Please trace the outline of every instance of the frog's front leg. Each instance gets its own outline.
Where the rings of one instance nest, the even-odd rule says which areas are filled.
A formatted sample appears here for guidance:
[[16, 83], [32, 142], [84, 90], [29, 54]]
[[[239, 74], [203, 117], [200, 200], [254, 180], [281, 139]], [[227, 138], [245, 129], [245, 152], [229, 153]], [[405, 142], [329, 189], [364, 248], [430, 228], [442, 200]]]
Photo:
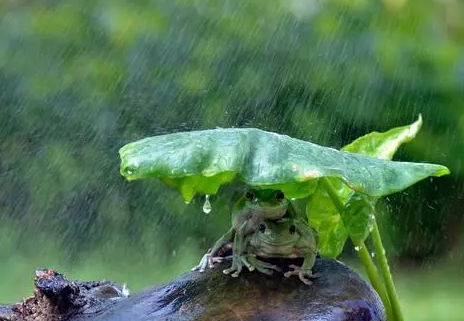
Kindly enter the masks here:
[[316, 253], [314, 252], [309, 252], [305, 257], [302, 266], [300, 267], [296, 265], [289, 265], [289, 267], [293, 269], [284, 273], [284, 276], [288, 278], [292, 275], [298, 275], [300, 280], [307, 285], [311, 285], [313, 283], [307, 278], [316, 278], [321, 276], [321, 274], [319, 273], [312, 274], [312, 269], [313, 268], [315, 263]]
[[198, 270], [200, 272], [204, 272], [208, 266], [208, 268], [214, 268], [214, 264], [222, 262], [223, 258], [218, 256], [217, 255], [220, 250], [231, 241], [234, 235], [234, 229], [232, 228], [220, 237], [222, 238], [217, 240], [213, 247], [203, 256], [198, 265], [192, 268], [192, 271]]
[[260, 272], [268, 275], [272, 275], [274, 271], [278, 271], [279, 272], [283, 270], [279, 267], [275, 265], [262, 261], [258, 259], [253, 255], [249, 255], [248, 257], [248, 261], [256, 270]]
[[244, 234], [244, 229], [248, 222], [246, 220], [237, 230], [235, 233], [232, 252], [233, 251], [232, 261], [232, 265], [230, 268], [223, 270], [223, 274], [231, 274], [232, 277], [238, 277], [242, 270], [244, 265], [252, 272], [255, 268], [250, 264], [246, 255], [245, 256], [243, 251], [245, 243]]

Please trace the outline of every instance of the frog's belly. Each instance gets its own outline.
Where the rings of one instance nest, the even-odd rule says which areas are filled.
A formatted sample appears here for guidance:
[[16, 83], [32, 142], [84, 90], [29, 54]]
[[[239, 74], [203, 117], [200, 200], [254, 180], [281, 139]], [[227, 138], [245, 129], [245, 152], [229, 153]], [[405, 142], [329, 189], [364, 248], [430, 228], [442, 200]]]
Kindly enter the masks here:
[[300, 249], [296, 248], [292, 245], [285, 245], [281, 246], [263, 246], [256, 248], [253, 252], [255, 255], [266, 258], [276, 257], [285, 258], [296, 258], [304, 256], [304, 251]]

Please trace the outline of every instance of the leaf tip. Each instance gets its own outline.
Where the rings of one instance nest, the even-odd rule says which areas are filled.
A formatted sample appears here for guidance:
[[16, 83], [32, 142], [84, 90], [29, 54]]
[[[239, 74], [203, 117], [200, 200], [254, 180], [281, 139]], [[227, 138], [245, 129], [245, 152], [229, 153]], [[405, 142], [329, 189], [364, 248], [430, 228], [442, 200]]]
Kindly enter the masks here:
[[136, 179], [135, 175], [134, 177], [135, 171], [135, 170], [132, 166], [128, 165], [124, 162], [122, 162], [120, 166], [120, 174], [124, 177], [129, 181]]
[[441, 166], [441, 167], [435, 174], [435, 176], [439, 177], [442, 176], [450, 174], [452, 172], [445, 166]]
[[411, 128], [414, 133], [418, 133], [423, 124], [423, 121], [422, 114], [419, 113], [418, 118], [412, 125], [411, 123]]
[[418, 118], [416, 122], [422, 124], [423, 122], [422, 114], [420, 113], [419, 112]]
[[191, 186], [184, 184], [182, 186], [181, 184], [180, 190], [185, 203], [188, 204], [191, 202], [196, 193], [196, 191]]

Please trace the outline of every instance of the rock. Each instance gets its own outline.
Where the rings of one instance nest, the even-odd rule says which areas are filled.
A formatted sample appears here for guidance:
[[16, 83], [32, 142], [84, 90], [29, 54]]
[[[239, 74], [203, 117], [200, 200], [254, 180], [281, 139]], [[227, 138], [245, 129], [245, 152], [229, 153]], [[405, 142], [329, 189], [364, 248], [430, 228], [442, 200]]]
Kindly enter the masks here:
[[13, 317], [14, 317], [14, 313], [12, 309], [12, 307], [8, 306], [0, 305], [0, 321], [7, 321], [14, 320]]
[[[282, 273], [275, 273], [273, 277], [256, 272], [242, 272], [241, 277], [235, 278], [223, 274], [222, 270], [229, 266], [231, 262], [225, 262], [204, 273], [190, 272], [167, 284], [149, 288], [125, 298], [123, 288], [110, 282], [70, 282], [63, 275], [51, 270], [39, 270], [36, 280], [36, 290], [34, 296], [23, 301], [12, 309], [4, 308], [5, 320], [114, 321], [118, 320], [139, 321], [145, 320], [164, 321], [302, 321], [310, 320], [386, 321], [385, 312], [377, 293], [357, 274], [339, 261], [317, 259], [314, 271], [323, 274], [309, 286], [303, 284], [297, 277], [293, 276], [289, 279], [283, 277]], [[290, 264], [301, 264], [299, 260], [273, 260], [270, 262], [284, 266]], [[8, 314], [14, 310], [13, 316]], [[2, 316], [0, 308], [0, 321]]]
[[[106, 321], [126, 320], [135, 321], [147, 320], [180, 321], [262, 321], [344, 320], [381, 321], [386, 320], [384, 309], [379, 297], [372, 287], [350, 268], [338, 261], [318, 259], [313, 271], [323, 274], [309, 286], [305, 285], [295, 276], [287, 279], [280, 273], [269, 276], [256, 272], [245, 272], [236, 279], [222, 273], [223, 268], [228, 268], [229, 262], [224, 263], [212, 270], [203, 273], [191, 272], [165, 285], [147, 289], [119, 302], [113, 307], [102, 312], [97, 316], [92, 316], [91, 320]], [[295, 263], [295, 261], [274, 260], [274, 263], [284, 264]], [[79, 318], [74, 320], [90, 320], [87, 318]]]
[[3, 313], [0, 309], [0, 321], [8, 321], [12, 320], [25, 321], [57, 321], [67, 319], [71, 319], [77, 315], [94, 314], [112, 305], [117, 301], [127, 297], [124, 293], [123, 288], [116, 284], [106, 281], [101, 282], [95, 281], [88, 282], [70, 281], [61, 274], [50, 269], [36, 270], [35, 287], [34, 295], [11, 307], [5, 307]]

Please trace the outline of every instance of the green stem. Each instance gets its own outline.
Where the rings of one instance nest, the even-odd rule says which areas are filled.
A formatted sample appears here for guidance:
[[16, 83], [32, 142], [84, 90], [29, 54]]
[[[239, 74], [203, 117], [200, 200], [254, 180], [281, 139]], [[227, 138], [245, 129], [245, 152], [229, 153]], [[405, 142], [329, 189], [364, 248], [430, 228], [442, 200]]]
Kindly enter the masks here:
[[372, 234], [375, 253], [378, 258], [379, 263], [381, 272], [385, 281], [388, 294], [392, 307], [394, 313], [398, 321], [403, 321], [404, 319], [402, 314], [400, 305], [398, 297], [395, 288], [385, 252], [381, 239], [377, 223], [375, 219], [374, 220]]
[[356, 242], [352, 237], [353, 244], [357, 247], [358, 251], [358, 256], [363, 264], [366, 271], [369, 279], [375, 290], [376, 290], [384, 304], [387, 314], [387, 320], [391, 321], [395, 320], [394, 316], [394, 312], [392, 309], [388, 295], [385, 289], [376, 267], [372, 260], [368, 250], [367, 249], [364, 242]]
[[[387, 315], [387, 319], [390, 321], [395, 321], [395, 314], [394, 314], [387, 294], [378, 273], [377, 269], [370, 256], [364, 243], [351, 238], [353, 243], [358, 249], [357, 253], [366, 270], [370, 281], [372, 285], [379, 295], [384, 305]], [[345, 212], [345, 206], [330, 182], [327, 178], [324, 177], [320, 179], [320, 182], [329, 195], [333, 203], [337, 209], [341, 216], [342, 220]]]

